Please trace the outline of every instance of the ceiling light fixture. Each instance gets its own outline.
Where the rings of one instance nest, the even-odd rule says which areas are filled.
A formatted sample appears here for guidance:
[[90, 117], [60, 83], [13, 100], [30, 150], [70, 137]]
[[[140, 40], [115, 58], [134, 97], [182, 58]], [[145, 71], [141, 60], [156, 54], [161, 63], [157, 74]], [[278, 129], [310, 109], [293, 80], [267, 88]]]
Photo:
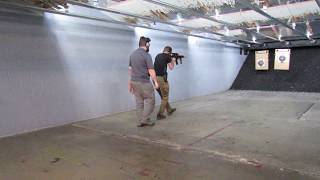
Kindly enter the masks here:
[[62, 12], [66, 12], [67, 14], [68, 10], [68, 9], [61, 5], [57, 5], [58, 9], [58, 11]]
[[188, 37], [188, 44], [193, 45], [197, 43], [198, 39], [197, 37], [189, 36]]
[[310, 31], [309, 31], [308, 30], [306, 34], [309, 39], [312, 34]]
[[228, 27], [226, 27], [224, 28], [225, 32], [225, 35], [228, 36], [230, 35], [230, 31], [229, 31]]
[[93, 0], [92, 3], [93, 6], [98, 6], [99, 5], [99, 1], [97, 0]]
[[134, 29], [135, 33], [138, 37], [142, 36], [146, 36], [148, 34], [148, 30], [144, 28], [139, 27], [135, 27]]
[[254, 42], [256, 42], [256, 37], [254, 35], [252, 38], [253, 43]]
[[296, 27], [296, 23], [294, 22], [292, 22], [292, 28], [295, 29]]
[[256, 26], [256, 30], [259, 34], [260, 30], [260, 26], [258, 26], [260, 25]]
[[216, 0], [212, 1], [208, 1], [211, 3], [209, 4], [215, 7], [218, 7], [226, 5], [233, 7], [235, 6], [236, 2], [236, 0]]
[[177, 13], [176, 18], [177, 16], [178, 24], [181, 24], [183, 19], [182, 14], [181, 13]]
[[215, 9], [215, 17], [218, 17], [219, 15], [219, 10], [217, 9]]

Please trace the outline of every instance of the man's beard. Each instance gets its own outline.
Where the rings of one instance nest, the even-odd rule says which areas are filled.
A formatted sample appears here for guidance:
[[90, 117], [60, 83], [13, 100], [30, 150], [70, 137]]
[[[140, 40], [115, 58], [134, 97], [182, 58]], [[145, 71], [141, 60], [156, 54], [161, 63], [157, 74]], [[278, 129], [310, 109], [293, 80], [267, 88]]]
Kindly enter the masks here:
[[149, 52], [149, 46], [146, 46], [146, 52]]

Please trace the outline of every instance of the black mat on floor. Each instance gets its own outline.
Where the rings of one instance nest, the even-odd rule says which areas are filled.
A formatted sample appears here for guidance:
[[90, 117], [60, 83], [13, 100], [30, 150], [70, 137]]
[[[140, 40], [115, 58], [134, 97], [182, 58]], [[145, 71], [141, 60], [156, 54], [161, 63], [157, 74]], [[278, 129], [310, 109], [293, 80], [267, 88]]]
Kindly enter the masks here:
[[311, 47], [307, 48], [299, 48], [291, 49], [290, 70], [288, 71], [281, 71], [273, 69], [274, 65], [274, 49], [269, 51], [269, 71], [255, 71], [255, 52], [251, 50], [238, 75], [231, 88], [237, 90], [256, 90], [279, 91], [287, 91], [310, 92], [320, 92], [320, 47]]

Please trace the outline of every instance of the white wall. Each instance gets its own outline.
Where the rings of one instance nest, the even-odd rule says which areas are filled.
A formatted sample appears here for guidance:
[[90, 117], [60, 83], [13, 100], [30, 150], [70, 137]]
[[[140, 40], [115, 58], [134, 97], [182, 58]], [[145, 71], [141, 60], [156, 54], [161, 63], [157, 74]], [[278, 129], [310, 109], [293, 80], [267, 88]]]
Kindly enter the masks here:
[[231, 86], [245, 58], [239, 54], [239, 49], [226, 47], [214, 41], [199, 39], [188, 41], [187, 37], [155, 31], [143, 31], [130, 28], [54, 15], [47, 15], [39, 17], [1, 12], [0, 18], [0, 136], [6, 136], [59, 125], [102, 116], [113, 113], [135, 109], [134, 99], [127, 91], [127, 80], [128, 58], [131, 52], [137, 47], [139, 35], [145, 35], [151, 37], [151, 53], [153, 57], [166, 45], [171, 45], [175, 52], [183, 53], [186, 57], [183, 65], [177, 66], [175, 70], [169, 73], [169, 80], [171, 84], [171, 100], [175, 101], [226, 90]]

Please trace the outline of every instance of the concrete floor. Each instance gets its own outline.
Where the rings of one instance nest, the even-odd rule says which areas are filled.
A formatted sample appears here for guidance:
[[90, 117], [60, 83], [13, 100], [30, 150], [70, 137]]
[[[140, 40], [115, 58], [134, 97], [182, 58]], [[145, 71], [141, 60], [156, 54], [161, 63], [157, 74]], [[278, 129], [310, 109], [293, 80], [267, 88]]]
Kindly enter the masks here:
[[60, 127], [53, 128], [18, 136], [5, 138], [0, 140], [0, 180], [52, 180], [84, 180], [129, 179], [209, 179], [226, 180], [230, 179], [257, 180], [278, 180], [299, 180], [320, 179], [320, 94], [314, 93], [261, 92], [256, 91], [230, 91], [196, 98], [172, 104], [178, 109], [176, 113], [165, 120], [158, 121], [155, 127], [137, 128], [134, 112], [126, 112]]

